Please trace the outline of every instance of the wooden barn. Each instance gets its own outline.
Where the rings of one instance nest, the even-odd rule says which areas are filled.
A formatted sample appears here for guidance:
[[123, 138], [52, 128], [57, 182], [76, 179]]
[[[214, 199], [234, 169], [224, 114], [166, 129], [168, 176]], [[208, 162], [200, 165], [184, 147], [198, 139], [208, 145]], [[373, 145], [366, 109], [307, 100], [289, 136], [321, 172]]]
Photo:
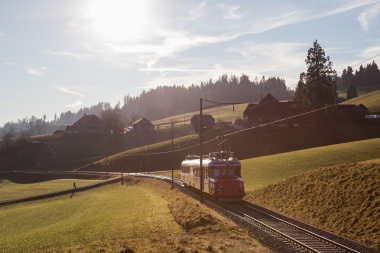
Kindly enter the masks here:
[[84, 134], [95, 134], [93, 133], [100, 134], [109, 134], [111, 133], [111, 129], [107, 126], [106, 126], [104, 122], [95, 115], [86, 115], [86, 114], [71, 126], [67, 126], [66, 128], [66, 132], [68, 133], [75, 134], [79, 133]]
[[132, 123], [133, 131], [141, 132], [145, 132], [154, 131], [154, 125], [149, 120], [144, 117], [141, 118], [137, 120]]

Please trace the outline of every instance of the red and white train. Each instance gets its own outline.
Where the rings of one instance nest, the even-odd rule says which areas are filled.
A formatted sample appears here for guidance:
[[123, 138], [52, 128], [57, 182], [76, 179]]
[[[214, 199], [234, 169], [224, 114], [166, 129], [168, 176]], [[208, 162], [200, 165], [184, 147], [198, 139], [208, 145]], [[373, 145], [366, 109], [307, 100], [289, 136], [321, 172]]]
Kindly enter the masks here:
[[[203, 156], [202, 163], [204, 183], [203, 191], [222, 201], [240, 201], [246, 194], [244, 188], [244, 182], [241, 176], [241, 164], [239, 160], [235, 158], [232, 152], [220, 151], [222, 152], [213, 152], [208, 154], [210, 155]], [[200, 176], [200, 157], [195, 155], [188, 155], [181, 165], [181, 179], [185, 186], [191, 186], [200, 189], [201, 181]]]

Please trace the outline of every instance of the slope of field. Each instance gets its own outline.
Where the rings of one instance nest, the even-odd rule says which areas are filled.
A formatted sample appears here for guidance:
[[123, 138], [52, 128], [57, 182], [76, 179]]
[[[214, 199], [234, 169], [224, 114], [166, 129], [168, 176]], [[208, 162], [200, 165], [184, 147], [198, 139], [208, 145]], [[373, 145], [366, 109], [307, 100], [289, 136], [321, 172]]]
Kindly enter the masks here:
[[299, 219], [316, 226], [353, 240], [376, 250], [380, 250], [380, 229], [379, 225], [380, 215], [380, 159], [340, 165], [313, 170], [291, 178], [280, 183], [247, 193], [247, 200], [294, 218]]
[[[221, 122], [230, 122], [230, 123], [238, 118], [243, 118], [243, 113], [249, 103], [244, 103], [242, 104], [238, 104], [233, 107], [231, 105], [227, 105], [210, 108], [202, 110], [202, 113], [206, 115], [207, 114], [212, 115], [214, 118], [216, 123]], [[200, 113], [199, 111], [195, 111], [181, 115], [175, 115], [175, 116], [162, 119], [153, 121], [152, 122], [155, 126], [159, 126], [164, 129], [170, 127], [172, 122], [177, 126], [186, 125], [191, 125], [191, 118], [195, 115]]]
[[62, 179], [43, 182], [34, 183], [26, 184], [19, 184], [6, 180], [0, 179], [0, 191], [1, 189], [0, 201], [23, 198], [33, 196], [44, 194], [50, 192], [56, 192], [56, 191], [72, 189], [73, 188], [73, 184], [75, 181], [76, 187], [80, 187], [89, 185], [100, 181], [98, 180], [89, 180], [67, 179]]
[[343, 104], [358, 104], [362, 103], [363, 104], [369, 109], [370, 113], [379, 112], [380, 112], [380, 90], [376, 90], [362, 95], [358, 97], [348, 100], [342, 103]]
[[202, 205], [197, 201], [175, 189], [171, 190], [169, 184], [151, 179], [131, 179], [127, 185], [114, 184], [91, 190], [54, 198], [0, 207], [0, 252], [6, 253], [23, 252], [271, 252], [250, 237], [241, 229], [229, 220]]
[[380, 138], [346, 143], [308, 149], [249, 159], [242, 160], [242, 174], [245, 184], [247, 190], [255, 190], [267, 186], [271, 184], [275, 184], [307, 171], [316, 169], [322, 167], [331, 166], [335, 166], [348, 163], [359, 162], [373, 159], [380, 158]]

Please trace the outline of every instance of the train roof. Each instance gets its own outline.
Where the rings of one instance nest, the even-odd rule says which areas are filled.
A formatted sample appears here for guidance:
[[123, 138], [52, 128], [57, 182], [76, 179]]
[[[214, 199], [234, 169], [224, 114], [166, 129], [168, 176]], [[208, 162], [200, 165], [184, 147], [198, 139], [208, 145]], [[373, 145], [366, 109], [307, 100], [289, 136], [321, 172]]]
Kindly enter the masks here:
[[[202, 158], [203, 163], [207, 166], [207, 164], [211, 165], [212, 164], [227, 164], [225, 163], [234, 164], [240, 164], [240, 161], [235, 157], [233, 152], [221, 151], [219, 152], [211, 152], [207, 155], [204, 155]], [[196, 155], [190, 155], [186, 156], [186, 160], [182, 162], [185, 163], [195, 164], [200, 162], [200, 156]]]

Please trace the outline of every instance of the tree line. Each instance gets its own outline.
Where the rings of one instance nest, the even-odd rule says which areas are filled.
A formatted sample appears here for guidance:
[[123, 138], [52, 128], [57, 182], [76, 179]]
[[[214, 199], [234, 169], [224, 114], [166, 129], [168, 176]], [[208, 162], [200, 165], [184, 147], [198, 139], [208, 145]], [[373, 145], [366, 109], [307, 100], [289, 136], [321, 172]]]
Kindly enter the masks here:
[[198, 85], [191, 84], [188, 88], [183, 85], [163, 86], [159, 86], [148, 91], [143, 91], [140, 95], [136, 96], [125, 95], [123, 103], [118, 103], [113, 107], [108, 102], [100, 102], [96, 105], [82, 108], [76, 112], [69, 111], [63, 112], [59, 115], [55, 114], [53, 121], [46, 121], [45, 115], [41, 118], [33, 116], [29, 118], [20, 119], [16, 122], [7, 122], [0, 131], [4, 134], [10, 132], [16, 133], [17, 132], [28, 131], [31, 136], [46, 133], [47, 126], [56, 125], [70, 125], [86, 114], [88, 115], [92, 114], [97, 116], [103, 120], [110, 128], [117, 132], [141, 117], [145, 117], [150, 120], [154, 120], [195, 111], [199, 109], [199, 98], [203, 98], [223, 102], [239, 102], [243, 103], [259, 101], [262, 95], [269, 93], [280, 99], [292, 99], [294, 92], [286, 86], [285, 80], [278, 77], [272, 77], [266, 78], [264, 75], [261, 79], [255, 78], [251, 81], [249, 75], [243, 74], [239, 77], [234, 75], [223, 74], [215, 82], [211, 79]]
[[42, 134], [48, 125], [71, 125], [85, 114], [93, 114], [101, 118], [115, 132], [122, 131], [124, 127], [141, 117], [145, 117], [150, 120], [154, 120], [199, 110], [199, 98], [226, 103], [238, 103], [258, 102], [263, 95], [270, 93], [280, 100], [294, 100], [295, 106], [304, 111], [326, 108], [323, 112], [325, 117], [329, 117], [334, 110], [334, 105], [338, 102], [337, 87], [341, 89], [347, 89], [347, 100], [357, 96], [357, 91], [355, 87], [362, 87], [376, 85], [380, 85], [380, 72], [377, 65], [374, 61], [365, 67], [361, 65], [359, 69], [354, 72], [351, 66], [343, 70], [341, 78], [337, 76], [336, 71], [332, 68], [333, 64], [329, 57], [325, 55], [325, 51], [316, 40], [308, 51], [305, 61], [308, 70], [301, 73], [299, 81], [295, 91], [288, 88], [284, 80], [278, 77], [263, 77], [259, 80], [256, 76], [253, 81], [244, 73], [240, 76], [224, 74], [215, 81], [211, 79], [198, 85], [193, 84], [187, 87], [183, 85], [161, 86], [143, 92], [137, 96], [126, 95], [122, 104], [118, 102], [113, 108], [109, 103], [101, 102], [89, 108], [85, 107], [76, 112], [67, 111], [54, 116], [54, 120], [47, 122], [45, 114], [41, 119], [34, 116], [13, 122], [6, 123], [0, 131], [3, 135], [10, 132], [24, 131], [28, 130], [30, 135]]
[[339, 85], [343, 89], [347, 89], [352, 85], [356, 87], [356, 88], [376, 85], [380, 85], [380, 70], [374, 60], [372, 63], [367, 64], [367, 66], [363, 68], [363, 65], [360, 65], [359, 69], [354, 71], [352, 67], [350, 66], [343, 70]]

